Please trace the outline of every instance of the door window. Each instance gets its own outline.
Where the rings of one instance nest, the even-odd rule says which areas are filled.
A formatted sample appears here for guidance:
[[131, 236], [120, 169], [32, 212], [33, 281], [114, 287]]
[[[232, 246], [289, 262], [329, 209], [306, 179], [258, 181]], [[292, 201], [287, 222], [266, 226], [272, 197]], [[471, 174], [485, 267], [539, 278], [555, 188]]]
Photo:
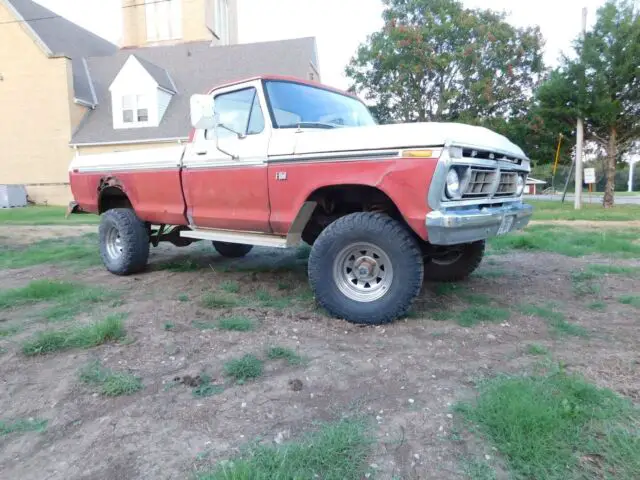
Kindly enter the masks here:
[[260, 133], [264, 130], [264, 118], [256, 88], [250, 88], [219, 95], [215, 97], [215, 111], [218, 116], [218, 120], [223, 126], [218, 128], [218, 134], [221, 138], [227, 138], [236, 136], [236, 134], [247, 135], [252, 135]]

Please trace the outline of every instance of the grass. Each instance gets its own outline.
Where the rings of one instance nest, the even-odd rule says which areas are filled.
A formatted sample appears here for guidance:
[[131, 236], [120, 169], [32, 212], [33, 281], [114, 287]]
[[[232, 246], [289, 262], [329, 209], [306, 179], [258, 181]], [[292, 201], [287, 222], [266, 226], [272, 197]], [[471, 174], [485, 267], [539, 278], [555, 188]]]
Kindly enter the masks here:
[[293, 350], [289, 348], [280, 346], [274, 346], [267, 349], [266, 356], [271, 360], [278, 360], [283, 359], [287, 361], [289, 365], [300, 365], [303, 361], [302, 357]]
[[192, 326], [200, 330], [214, 330], [217, 328], [217, 324], [215, 322], [207, 321], [194, 320], [193, 322], [192, 320]]
[[0, 327], [0, 338], [7, 337], [14, 335], [19, 332], [21, 331], [20, 327], [14, 325], [10, 325], [12, 326]]
[[598, 300], [596, 301], [590, 302], [587, 306], [590, 310], [599, 311], [605, 311], [607, 307], [607, 304], [602, 301]]
[[96, 305], [112, 300], [118, 302], [119, 293], [95, 287], [80, 286], [68, 295], [62, 297], [58, 300], [58, 304], [47, 309], [43, 312], [43, 316], [48, 320], [53, 321], [70, 320], [76, 317], [78, 314], [90, 312]]
[[226, 308], [230, 308], [235, 307], [239, 305], [239, 300], [235, 297], [231, 295], [227, 294], [223, 294], [216, 292], [209, 292], [202, 296], [200, 303], [202, 307], [210, 309]]
[[44, 432], [48, 424], [48, 420], [40, 419], [15, 419], [11, 420], [5, 419], [0, 419], [0, 436], [8, 435], [13, 433], [40, 432]]
[[533, 225], [522, 231], [488, 240], [492, 253], [503, 253], [512, 251], [551, 252], [573, 257], [596, 254], [612, 257], [635, 257], [640, 256], [640, 244], [635, 242], [640, 234], [639, 229], [622, 229], [597, 231], [586, 229], [580, 229], [563, 226]]
[[184, 259], [182, 260], [178, 260], [165, 262], [161, 264], [156, 267], [160, 270], [165, 270], [173, 272], [190, 272], [199, 270], [204, 267], [195, 261], [191, 259]]
[[124, 314], [113, 314], [100, 321], [87, 325], [58, 330], [50, 330], [38, 333], [30, 339], [23, 343], [22, 348], [23, 354], [30, 356], [46, 354], [58, 351], [62, 351], [77, 348], [89, 348], [100, 345], [107, 342], [119, 340], [125, 337], [125, 332], [123, 322]]
[[0, 291], [0, 308], [9, 308], [37, 303], [39, 302], [55, 300], [61, 297], [70, 295], [79, 287], [75, 284], [62, 281], [41, 279], [33, 281], [24, 287]]
[[216, 385], [211, 383], [211, 377], [207, 375], [201, 375], [200, 380], [201, 380], [199, 385], [193, 388], [192, 392], [195, 397], [209, 397], [224, 392], [224, 386], [220, 385]]
[[100, 362], [96, 360], [88, 364], [80, 370], [79, 377], [83, 383], [100, 387], [100, 393], [106, 396], [115, 396], [130, 395], [135, 393], [143, 388], [142, 381], [137, 377], [127, 373], [114, 371], [110, 369], [103, 367]]
[[591, 264], [587, 266], [586, 271], [598, 275], [619, 275], [631, 277], [636, 277], [640, 276], [640, 268], [636, 267], [629, 267], [606, 264]]
[[480, 383], [478, 399], [472, 404], [459, 404], [456, 408], [468, 421], [477, 426], [504, 458], [514, 478], [558, 479], [605, 478], [634, 479], [640, 476], [640, 414], [629, 402], [606, 389], [600, 389], [586, 382], [581, 378], [558, 371], [548, 375], [520, 377], [499, 377]]
[[505, 321], [510, 318], [510, 312], [502, 308], [483, 305], [475, 305], [460, 312], [456, 318], [457, 323], [461, 326], [466, 327], [470, 327], [483, 322], [491, 322], [495, 323]]
[[599, 204], [592, 204], [584, 203], [581, 210], [574, 210], [573, 201], [562, 203], [558, 201], [545, 201], [527, 200], [526, 203], [531, 203], [534, 207], [533, 220], [577, 220], [600, 221], [616, 221], [635, 220], [640, 218], [640, 205], [617, 205], [610, 209], [605, 209]]
[[601, 290], [601, 285], [597, 280], [601, 275], [601, 274], [586, 270], [579, 270], [571, 273], [572, 289], [575, 295], [579, 297], [582, 297], [590, 295], [597, 295]]
[[188, 302], [190, 299], [188, 295], [186, 294], [181, 294], [176, 298], [181, 302]]
[[527, 346], [527, 353], [535, 356], [546, 355], [550, 352], [544, 346], [536, 344], [531, 344]]
[[234, 379], [239, 383], [243, 383], [248, 380], [254, 379], [263, 375], [263, 361], [251, 354], [247, 354], [240, 358], [231, 360], [224, 364], [224, 371], [225, 375]]
[[470, 458], [464, 460], [463, 467], [463, 471], [467, 478], [474, 480], [496, 480], [496, 474], [494, 470], [486, 461]]
[[223, 318], [218, 321], [218, 326], [221, 330], [236, 331], [244, 332], [253, 330], [255, 327], [254, 321], [250, 318], [242, 316], [237, 315]]
[[82, 267], [96, 266], [101, 264], [96, 234], [90, 234], [80, 237], [75, 237], [45, 240], [25, 246], [0, 246], [0, 268], [5, 269], [21, 268], [44, 264], [51, 264]]
[[523, 305], [521, 308], [522, 313], [538, 317], [544, 319], [555, 334], [560, 335], [578, 336], [583, 337], [587, 336], [587, 332], [584, 328], [567, 321], [565, 316], [563, 313], [556, 310], [551, 306], [529, 305]]
[[175, 324], [174, 324], [170, 322], [166, 322], [164, 325], [164, 330], [169, 331], [171, 331], [175, 329]]
[[99, 216], [88, 214], [74, 214], [65, 219], [66, 207], [60, 206], [28, 206], [30, 207], [4, 209], [0, 209], [0, 224], [9, 225], [89, 225], [99, 224]]
[[320, 478], [324, 480], [361, 480], [367, 474], [368, 464], [367, 460], [372, 452], [373, 440], [364, 424], [353, 420], [343, 420], [338, 422], [321, 425], [318, 430], [292, 442], [277, 446], [259, 445], [249, 448], [242, 456], [221, 463], [214, 470], [198, 472], [196, 480], [287, 479], [296, 480]]
[[619, 298], [619, 302], [623, 304], [632, 306], [636, 308], [640, 309], [640, 295], [624, 295]]
[[224, 281], [220, 286], [221, 290], [226, 291], [224, 292], [235, 294], [239, 292], [240, 290], [240, 286], [238, 282], [234, 281]]
[[255, 293], [255, 298], [258, 303], [261, 307], [267, 308], [271, 308], [282, 309], [289, 307], [292, 303], [292, 298], [288, 297], [274, 297], [271, 293], [266, 290], [257, 290]]

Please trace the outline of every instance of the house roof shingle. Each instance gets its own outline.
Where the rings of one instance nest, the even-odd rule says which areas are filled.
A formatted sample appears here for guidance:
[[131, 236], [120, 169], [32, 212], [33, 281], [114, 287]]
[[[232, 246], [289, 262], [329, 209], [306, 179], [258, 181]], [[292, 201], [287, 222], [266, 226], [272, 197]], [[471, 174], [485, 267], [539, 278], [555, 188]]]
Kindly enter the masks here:
[[[190, 132], [189, 115], [190, 94], [206, 92], [216, 85], [251, 77], [272, 74], [307, 78], [310, 62], [317, 64], [315, 38], [309, 37], [297, 39], [219, 47], [211, 46], [209, 42], [196, 42], [174, 45], [122, 49], [113, 55], [104, 57], [92, 57], [87, 59], [89, 73], [92, 80], [98, 103], [95, 109], [88, 112], [72, 137], [71, 144], [123, 143], [148, 140], [186, 138]], [[109, 87], [130, 55], [135, 55], [154, 77], [166, 73], [167, 81], [173, 81], [176, 93], [172, 99], [160, 125], [156, 127], [114, 130]]]
[[22, 22], [44, 49], [46, 54], [53, 57], [67, 56], [73, 60], [73, 81], [76, 98], [88, 104], [93, 105], [93, 96], [91, 92], [91, 86], [81, 59], [83, 57], [93, 56], [112, 55], [118, 50], [117, 46], [44, 7], [30, 0], [0, 0], [6, 4], [18, 21]]

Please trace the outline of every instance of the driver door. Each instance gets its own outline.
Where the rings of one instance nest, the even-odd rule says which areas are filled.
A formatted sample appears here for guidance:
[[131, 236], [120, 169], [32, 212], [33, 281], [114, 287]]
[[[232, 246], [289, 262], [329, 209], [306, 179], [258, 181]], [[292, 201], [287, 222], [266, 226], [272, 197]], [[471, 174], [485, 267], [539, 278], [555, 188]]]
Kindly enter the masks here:
[[270, 232], [269, 219], [268, 175], [266, 161], [271, 133], [271, 126], [265, 115], [267, 110], [259, 82], [250, 82], [244, 85], [215, 91], [214, 108], [220, 124], [216, 130], [197, 130], [192, 143], [187, 147], [183, 164], [183, 185], [188, 216], [192, 225], [197, 227], [258, 232]]

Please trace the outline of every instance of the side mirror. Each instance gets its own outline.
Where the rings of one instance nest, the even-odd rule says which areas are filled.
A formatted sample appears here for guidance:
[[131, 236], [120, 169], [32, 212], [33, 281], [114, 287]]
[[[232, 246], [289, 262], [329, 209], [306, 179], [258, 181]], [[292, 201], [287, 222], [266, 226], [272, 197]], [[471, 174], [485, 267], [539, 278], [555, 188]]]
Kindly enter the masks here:
[[190, 103], [190, 111], [191, 123], [194, 128], [207, 130], [216, 128], [217, 120], [214, 114], [214, 100], [212, 95], [195, 94], [191, 96]]

